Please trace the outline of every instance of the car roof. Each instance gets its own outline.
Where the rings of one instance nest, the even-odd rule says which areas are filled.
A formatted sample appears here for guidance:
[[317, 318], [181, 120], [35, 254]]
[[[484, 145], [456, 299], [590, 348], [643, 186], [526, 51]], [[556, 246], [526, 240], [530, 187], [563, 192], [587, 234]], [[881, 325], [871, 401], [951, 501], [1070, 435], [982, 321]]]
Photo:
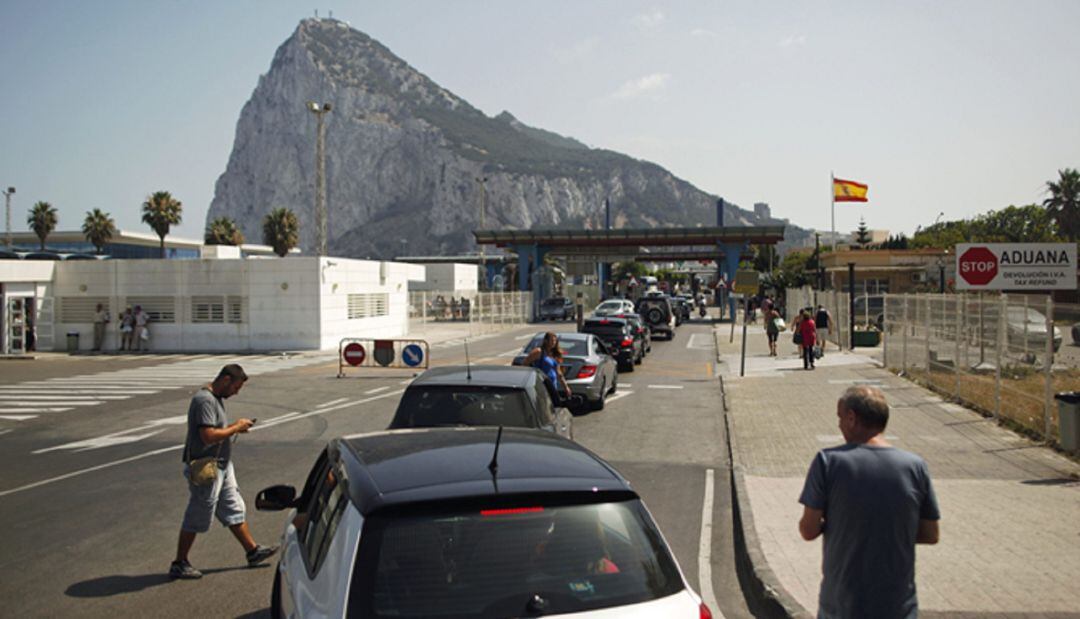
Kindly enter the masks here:
[[584, 325], [595, 324], [603, 324], [607, 323], [616, 324], [626, 324], [628, 319], [612, 316], [598, 316], [584, 319]]
[[559, 493], [632, 492], [627, 481], [598, 456], [576, 443], [544, 431], [518, 428], [501, 428], [495, 478], [488, 466], [494, 456], [499, 427], [469, 427], [396, 430], [348, 436], [331, 441], [330, 452], [344, 465], [350, 497], [364, 516], [385, 507], [432, 501], [443, 501], [531, 493]]
[[409, 385], [410, 389], [417, 386], [499, 386], [519, 388], [529, 386], [535, 379], [537, 371], [531, 367], [503, 365], [452, 365], [432, 368], [424, 372]]

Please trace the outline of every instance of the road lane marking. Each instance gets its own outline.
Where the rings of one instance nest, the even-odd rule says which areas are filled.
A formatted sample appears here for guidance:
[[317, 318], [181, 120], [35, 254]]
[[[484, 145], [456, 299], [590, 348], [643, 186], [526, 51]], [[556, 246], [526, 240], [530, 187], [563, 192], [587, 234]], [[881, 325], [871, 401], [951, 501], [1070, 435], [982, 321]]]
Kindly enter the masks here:
[[523, 353], [521, 348], [516, 348], [511, 350], [500, 353], [496, 356], [501, 357], [514, 357], [518, 355]]
[[[381, 387], [375, 388], [365, 391], [363, 394], [368, 395], [381, 392], [391, 388], [388, 386], [383, 386]], [[348, 399], [346, 398], [342, 398], [341, 401]]]
[[[0, 398], [0, 405], [5, 406], [20, 406], [24, 407], [35, 406], [39, 406], [53, 404], [66, 407], [91, 406], [96, 406], [105, 402], [103, 401], [82, 401], [67, 400], [46, 402], [47, 401], [16, 400], [4, 398]], [[1, 410], [11, 410], [9, 409], [0, 409]]]
[[682, 389], [685, 387], [681, 385], [659, 384], [651, 384], [646, 387], [649, 389]]
[[605, 400], [605, 405], [610, 404], [622, 398], [633, 394], [633, 391], [620, 391], [614, 395], [609, 397]]
[[54, 412], [63, 412], [73, 409], [66, 407], [57, 408], [55, 407], [47, 407], [43, 408], [39, 407], [33, 408], [0, 408], [0, 415], [22, 414], [29, 413]]
[[14, 430], [9, 428], [9, 429], [0, 430], [0, 435], [6, 434], [11, 432]]
[[[152, 456], [181, 450], [184, 445], [180, 444], [162, 448], [114, 461], [74, 471], [68, 473], [14, 488], [0, 491], [0, 497], [35, 488], [78, 476], [146, 458]], [[300, 420], [313, 415], [320, 415], [353, 406], [367, 403], [388, 397], [399, 395], [405, 391], [402, 389], [329, 407], [289, 416], [272, 423], [259, 424], [251, 428], [250, 432], [259, 431], [271, 427]]]
[[0, 419], [4, 420], [13, 421], [24, 421], [29, 419], [33, 419], [38, 417], [38, 415], [0, 415]]
[[516, 340], [522, 340], [534, 337], [536, 335], [533, 333], [523, 334], [525, 335], [516, 336], [512, 339]]
[[415, 380], [411, 378], [399, 382], [398, 384], [403, 385], [408, 385]]
[[634, 386], [630, 383], [623, 383], [619, 386], [627, 388], [631, 388]]
[[702, 600], [712, 612], [714, 617], [721, 619], [724, 617], [718, 606], [712, 584], [711, 563], [712, 531], [714, 488], [714, 469], [706, 469], [706, 476], [703, 502], [701, 532], [699, 546], [699, 587]]
[[70, 394], [61, 394], [39, 395], [36, 393], [22, 393], [0, 392], [0, 400], [41, 400], [45, 402], [55, 400], [94, 401], [117, 400], [129, 399], [131, 396], [127, 395], [111, 394], [106, 395]]
[[336, 404], [344, 401], [348, 399], [347, 397], [343, 397], [337, 399], [326, 402], [320, 404], [315, 407], [317, 409]]

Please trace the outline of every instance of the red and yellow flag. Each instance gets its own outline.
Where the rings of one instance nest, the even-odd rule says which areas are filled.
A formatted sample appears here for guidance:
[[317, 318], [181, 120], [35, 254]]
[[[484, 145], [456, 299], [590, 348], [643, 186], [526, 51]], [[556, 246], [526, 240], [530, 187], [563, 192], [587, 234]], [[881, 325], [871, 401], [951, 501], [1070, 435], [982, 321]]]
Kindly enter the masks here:
[[834, 202], [868, 202], [867, 198], [868, 186], [854, 181], [833, 178], [833, 188]]

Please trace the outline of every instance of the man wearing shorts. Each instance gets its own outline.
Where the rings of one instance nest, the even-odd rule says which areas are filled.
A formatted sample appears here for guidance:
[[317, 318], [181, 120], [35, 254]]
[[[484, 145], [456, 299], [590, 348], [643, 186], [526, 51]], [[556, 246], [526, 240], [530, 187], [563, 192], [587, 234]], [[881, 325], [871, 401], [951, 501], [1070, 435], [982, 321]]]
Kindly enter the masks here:
[[[238, 393], [248, 378], [239, 364], [230, 364], [223, 367], [213, 382], [199, 390], [190, 403], [187, 422], [187, 435], [183, 452], [184, 472], [189, 492], [189, 499], [179, 535], [176, 558], [170, 567], [169, 576], [173, 578], [192, 579], [202, 578], [202, 573], [190, 564], [187, 557], [198, 533], [207, 533], [213, 516], [230, 530], [245, 550], [248, 566], [256, 566], [277, 552], [278, 548], [262, 546], [255, 543], [246, 522], [246, 508], [238, 488], [231, 458], [231, 445], [236, 435], [248, 432], [255, 420], [241, 418], [229, 425], [223, 404], [224, 400]], [[204, 457], [214, 457], [217, 461], [217, 474], [212, 484], [198, 486], [191, 481], [190, 462]]]
[[831, 314], [825, 309], [823, 305], [818, 305], [816, 314], [814, 320], [817, 332], [817, 341], [820, 346], [821, 353], [824, 354], [827, 336], [831, 335], [832, 319]]

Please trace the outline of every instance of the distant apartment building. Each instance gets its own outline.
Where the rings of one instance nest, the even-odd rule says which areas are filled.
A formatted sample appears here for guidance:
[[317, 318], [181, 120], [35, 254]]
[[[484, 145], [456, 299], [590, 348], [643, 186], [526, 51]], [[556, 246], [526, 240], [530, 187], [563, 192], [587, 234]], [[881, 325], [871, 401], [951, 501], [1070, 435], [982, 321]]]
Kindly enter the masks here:
[[759, 202], [754, 204], [754, 213], [757, 218], [767, 221], [771, 219], [771, 210], [768, 204], [769, 203]]

